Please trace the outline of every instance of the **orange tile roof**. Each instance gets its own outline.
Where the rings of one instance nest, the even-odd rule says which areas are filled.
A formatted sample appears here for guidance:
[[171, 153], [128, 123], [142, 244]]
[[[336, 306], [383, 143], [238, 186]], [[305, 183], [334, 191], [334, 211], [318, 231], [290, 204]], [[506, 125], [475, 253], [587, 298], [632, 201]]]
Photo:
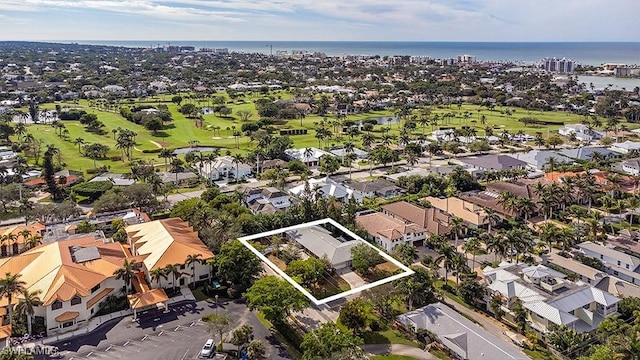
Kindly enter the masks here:
[[11, 336], [12, 332], [12, 328], [11, 325], [3, 325], [5, 326], [0, 326], [0, 339], [5, 339]]
[[25, 244], [25, 239], [20, 233], [25, 230], [27, 230], [32, 234], [30, 235], [41, 234], [45, 229], [45, 225], [39, 222], [35, 222], [28, 225], [20, 225], [2, 228], [0, 228], [0, 237], [8, 235], [13, 234], [17, 235], [15, 242], [19, 244]]
[[128, 296], [129, 303], [132, 309], [139, 309], [150, 306], [165, 302], [168, 300], [168, 296], [166, 294], [163, 289], [156, 289], [145, 292], [133, 294]]
[[87, 302], [86, 307], [87, 309], [91, 307], [108, 295], [115, 289], [113, 288], [106, 288], [102, 290], [95, 296]]
[[[49, 305], [56, 300], [67, 301], [76, 295], [83, 296], [88, 296], [92, 288], [106, 279], [112, 277], [115, 270], [121, 266], [125, 257], [121, 244], [117, 243], [105, 243], [100, 239], [95, 239], [92, 234], [88, 236], [43, 244], [22, 254], [8, 258], [0, 259], [0, 273], [20, 274], [29, 291], [42, 291], [41, 299], [44, 305]], [[96, 247], [101, 258], [79, 263], [74, 262], [71, 252], [71, 247], [87, 248]]]
[[126, 228], [129, 235], [132, 249], [136, 256], [147, 255], [142, 261], [148, 271], [165, 267], [170, 264], [176, 265], [184, 263], [188, 255], [200, 255], [201, 260], [213, 258], [214, 254], [206, 247], [198, 237], [198, 233], [191, 228], [188, 223], [178, 218], [169, 218], [171, 219], [158, 220], [146, 223], [131, 225]]
[[79, 312], [78, 312], [69, 311], [65, 312], [54, 318], [58, 322], [66, 322], [75, 319], [79, 316]]

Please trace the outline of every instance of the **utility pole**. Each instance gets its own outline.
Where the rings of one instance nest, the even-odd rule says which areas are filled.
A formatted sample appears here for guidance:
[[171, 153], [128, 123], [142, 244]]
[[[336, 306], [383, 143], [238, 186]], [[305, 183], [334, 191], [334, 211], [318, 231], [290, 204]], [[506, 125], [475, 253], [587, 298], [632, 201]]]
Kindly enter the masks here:
[[273, 44], [269, 44], [264, 46], [270, 47], [270, 56], [273, 56]]

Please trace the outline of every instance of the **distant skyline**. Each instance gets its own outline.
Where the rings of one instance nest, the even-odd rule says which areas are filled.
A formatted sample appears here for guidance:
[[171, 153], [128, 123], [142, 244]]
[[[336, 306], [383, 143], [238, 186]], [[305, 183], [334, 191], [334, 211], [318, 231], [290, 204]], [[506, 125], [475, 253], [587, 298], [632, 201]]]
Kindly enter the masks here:
[[96, 40], [156, 40], [160, 41], [183, 40], [346, 41], [484, 41], [488, 42], [601, 41], [640, 41], [637, 22], [640, 11], [640, 0], [544, 0], [530, 1], [508, 0], [242, 0], [0, 0], [0, 40], [69, 41]]

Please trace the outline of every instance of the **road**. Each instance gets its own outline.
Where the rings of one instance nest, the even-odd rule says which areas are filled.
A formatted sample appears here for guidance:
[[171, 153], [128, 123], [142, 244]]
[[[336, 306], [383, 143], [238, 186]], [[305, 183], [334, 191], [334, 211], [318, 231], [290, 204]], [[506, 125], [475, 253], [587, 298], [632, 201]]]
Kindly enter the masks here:
[[266, 350], [268, 359], [290, 359], [289, 355], [242, 301], [220, 303], [218, 307], [205, 301], [196, 303], [188, 302], [172, 305], [169, 314], [157, 310], [141, 314], [139, 322], [134, 322], [130, 316], [107, 323], [90, 334], [53, 344], [59, 348], [64, 359], [91, 358], [101, 359], [134, 358], [138, 360], [173, 359], [191, 359], [195, 357], [208, 338], [218, 339], [209, 333], [205, 325], [198, 321], [203, 315], [218, 312], [228, 314], [234, 321], [233, 329], [247, 323], [253, 327], [255, 339], [262, 340]]

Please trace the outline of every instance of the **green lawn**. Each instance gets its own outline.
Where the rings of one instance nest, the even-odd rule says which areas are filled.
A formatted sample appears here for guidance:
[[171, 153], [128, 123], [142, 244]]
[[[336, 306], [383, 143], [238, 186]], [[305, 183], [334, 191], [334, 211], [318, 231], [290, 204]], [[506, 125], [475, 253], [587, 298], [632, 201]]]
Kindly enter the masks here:
[[[243, 123], [235, 113], [239, 110], [248, 110], [253, 113], [248, 121], [258, 121], [258, 116], [253, 102], [262, 95], [250, 94], [242, 98], [244, 103], [227, 104], [232, 110], [232, 116], [225, 118], [212, 114], [204, 115], [202, 128], [196, 127], [195, 121], [178, 112], [178, 106], [168, 101], [170, 95], [121, 102], [126, 105], [153, 104], [163, 103], [167, 105], [173, 116], [174, 120], [169, 127], [155, 135], [141, 126], [128, 121], [116, 113], [89, 108], [89, 101], [81, 100], [76, 103], [58, 103], [63, 107], [80, 107], [96, 115], [105, 125], [106, 135], [100, 135], [86, 132], [83, 126], [76, 121], [63, 121], [69, 132], [68, 141], [64, 140], [55, 134], [54, 128], [48, 125], [28, 125], [28, 131], [48, 144], [52, 144], [61, 150], [61, 160], [72, 170], [85, 171], [93, 167], [93, 161], [80, 155], [77, 146], [72, 143], [77, 138], [81, 138], [88, 143], [101, 143], [110, 146], [109, 156], [120, 156], [121, 152], [116, 147], [111, 130], [119, 128], [131, 129], [138, 134], [136, 148], [133, 152], [134, 159], [142, 159], [159, 164], [165, 162], [153, 154], [146, 154], [141, 151], [157, 148], [156, 142], [164, 147], [173, 148], [186, 147], [190, 145], [190, 141], [197, 140], [201, 146], [213, 146], [222, 148], [222, 153], [228, 151], [243, 154], [255, 147], [245, 135], [240, 138], [238, 149], [232, 135], [234, 129], [239, 131]], [[455, 127], [470, 126], [477, 130], [478, 135], [483, 135], [485, 126], [493, 127], [496, 133], [507, 130], [513, 133], [522, 130], [530, 134], [540, 131], [546, 136], [548, 131], [554, 131], [561, 127], [563, 123], [579, 123], [582, 116], [561, 112], [542, 112], [511, 108], [515, 113], [509, 118], [503, 112], [504, 108], [498, 106], [493, 110], [465, 103], [460, 109], [456, 106], [437, 108], [433, 108], [432, 115], [454, 114], [453, 118], [440, 121], [437, 127]], [[305, 128], [309, 130], [307, 135], [290, 136], [296, 147], [318, 147], [318, 142], [315, 136], [315, 124], [323, 120], [321, 116], [310, 115], [302, 120], [289, 120], [283, 125], [275, 126], [280, 129], [297, 128]], [[393, 110], [385, 110], [347, 116], [347, 120], [354, 121], [377, 117], [388, 117], [395, 116]], [[526, 116], [532, 116], [542, 120], [558, 122], [558, 125], [525, 127], [518, 119]], [[113, 172], [129, 172], [128, 162], [103, 160], [97, 162], [97, 166], [108, 165]], [[334, 134], [334, 138], [327, 143], [331, 145], [338, 145], [343, 141], [350, 140], [348, 136], [337, 136], [333, 123], [334, 117], [327, 117], [328, 127]], [[398, 135], [401, 125], [396, 123], [375, 126], [373, 133], [379, 140], [382, 134], [382, 128], [390, 126], [390, 134]], [[415, 136], [423, 132], [428, 135], [434, 127], [428, 125], [423, 128], [419, 123], [413, 135]], [[291, 98], [291, 94], [283, 90], [269, 94], [277, 98]], [[40, 106], [41, 110], [53, 109], [56, 104], [45, 104]], [[196, 102], [196, 106], [209, 106], [208, 102]], [[487, 124], [480, 124], [480, 118], [484, 114]], [[220, 93], [215, 96], [223, 96], [230, 101], [226, 93]], [[353, 138], [354, 143], [359, 146], [360, 138]], [[466, 111], [472, 115], [467, 119], [463, 118]], [[624, 123], [632, 129], [638, 125]], [[219, 131], [214, 131], [212, 127], [219, 127]]]
[[402, 344], [415, 347], [420, 347], [420, 344], [414, 341], [405, 338], [402, 334], [395, 330], [390, 329], [373, 332], [371, 331], [361, 334], [365, 344]]
[[539, 347], [535, 350], [523, 349], [523, 352], [532, 359], [535, 360], [554, 360], [555, 358], [549, 351], [543, 348]]

